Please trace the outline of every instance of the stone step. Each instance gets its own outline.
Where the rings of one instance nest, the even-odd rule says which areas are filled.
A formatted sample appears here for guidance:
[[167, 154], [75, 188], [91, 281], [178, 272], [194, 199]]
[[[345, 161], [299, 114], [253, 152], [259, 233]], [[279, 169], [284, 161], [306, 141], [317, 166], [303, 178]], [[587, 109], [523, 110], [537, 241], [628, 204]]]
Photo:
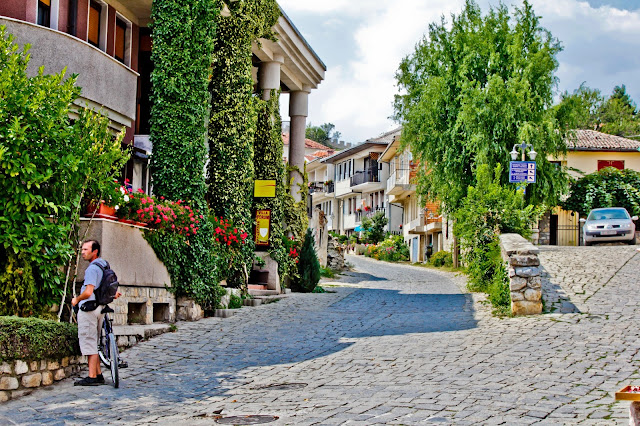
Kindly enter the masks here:
[[171, 331], [171, 325], [164, 323], [153, 323], [155, 324], [141, 325], [114, 325], [113, 329], [119, 347], [129, 347], [134, 346], [137, 342], [148, 339], [154, 336]]
[[267, 284], [263, 283], [251, 283], [249, 284], [248, 285], [248, 290], [268, 290], [268, 288]]
[[279, 295], [279, 293], [277, 290], [259, 289], [253, 289], [249, 288], [248, 291], [249, 294], [254, 297], [261, 296], [268, 296]]

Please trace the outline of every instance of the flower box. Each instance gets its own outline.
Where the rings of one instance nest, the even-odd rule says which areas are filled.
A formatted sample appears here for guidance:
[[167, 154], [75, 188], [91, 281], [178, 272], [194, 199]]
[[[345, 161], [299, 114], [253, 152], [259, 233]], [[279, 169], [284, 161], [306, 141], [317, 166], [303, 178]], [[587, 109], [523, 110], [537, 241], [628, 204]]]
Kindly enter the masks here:
[[146, 227], [147, 225], [147, 223], [135, 221], [135, 220], [123, 218], [121, 218], [117, 220], [120, 221], [118, 222], [129, 224], [136, 226], [142, 227]]
[[640, 386], [626, 386], [615, 393], [615, 400], [640, 401]]
[[104, 202], [100, 202], [100, 203], [97, 207], [97, 213], [96, 210], [96, 206], [94, 203], [90, 203], [87, 207], [87, 212], [84, 217], [90, 217], [117, 220], [116, 211], [114, 207], [107, 206]]

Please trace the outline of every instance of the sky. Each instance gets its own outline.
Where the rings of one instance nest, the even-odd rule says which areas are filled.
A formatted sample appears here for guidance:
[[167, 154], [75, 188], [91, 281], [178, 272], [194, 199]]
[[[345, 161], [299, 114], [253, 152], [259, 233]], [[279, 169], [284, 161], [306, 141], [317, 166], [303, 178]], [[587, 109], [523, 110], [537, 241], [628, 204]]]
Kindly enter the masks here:
[[[330, 121], [342, 135], [340, 139], [347, 142], [358, 143], [397, 127], [398, 123], [389, 118], [393, 113], [393, 98], [397, 91], [394, 75], [401, 60], [414, 51], [416, 45], [427, 32], [429, 24], [460, 13], [465, 0], [278, 0], [280, 6], [327, 67], [324, 80], [309, 96], [309, 114], [306, 124], [319, 125]], [[588, 87], [599, 89], [605, 96], [611, 94], [614, 86], [623, 84], [636, 104], [640, 103], [640, 0], [530, 0], [536, 14], [541, 17], [541, 24], [559, 39], [564, 49], [557, 57], [560, 65], [555, 75], [560, 79], [555, 92], [574, 91], [584, 82]], [[288, 120], [288, 96], [281, 97], [281, 113], [284, 120]], [[499, 2], [493, 0], [476, 0], [484, 12]], [[504, 4], [521, 6], [520, 0], [505, 0]]]

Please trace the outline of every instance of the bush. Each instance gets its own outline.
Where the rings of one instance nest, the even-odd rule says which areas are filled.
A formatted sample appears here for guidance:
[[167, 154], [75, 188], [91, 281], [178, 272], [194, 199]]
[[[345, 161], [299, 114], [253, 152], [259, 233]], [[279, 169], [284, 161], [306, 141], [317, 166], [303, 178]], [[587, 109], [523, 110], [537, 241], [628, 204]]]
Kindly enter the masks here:
[[320, 267], [321, 275], [322, 277], [333, 278], [336, 276], [336, 272], [332, 269], [328, 267], [324, 267], [322, 266]]
[[402, 236], [398, 235], [389, 235], [384, 241], [377, 245], [371, 244], [364, 246], [364, 255], [375, 259], [392, 262], [403, 261], [407, 261], [409, 258], [409, 249]]
[[307, 229], [304, 241], [300, 253], [298, 265], [298, 270], [299, 278], [292, 281], [292, 290], [302, 292], [312, 292], [317, 285], [320, 279], [320, 265], [314, 247], [314, 238], [311, 229]]
[[77, 76], [65, 77], [64, 72], [47, 76], [41, 68], [35, 76], [29, 77], [26, 70], [29, 62], [28, 48], [20, 52], [13, 36], [7, 34], [5, 27], [0, 26], [0, 183], [0, 277], [1, 299], [8, 303], [0, 303], [0, 315], [31, 316], [61, 300], [65, 281], [64, 267], [73, 256], [75, 244], [73, 230], [78, 220], [83, 197], [100, 197], [129, 156], [121, 151], [122, 133], [115, 137], [109, 128], [108, 118], [84, 109], [77, 110], [74, 104], [82, 91], [75, 85]]
[[230, 309], [238, 309], [242, 307], [243, 305], [243, 300], [241, 297], [231, 293], [229, 303], [227, 308]]
[[362, 217], [361, 228], [364, 229], [363, 236], [364, 241], [371, 244], [376, 244], [384, 239], [384, 228], [388, 221], [388, 220], [383, 212], [378, 212], [370, 217], [366, 216]]
[[436, 267], [441, 267], [443, 266], [450, 267], [453, 265], [452, 256], [451, 252], [445, 251], [440, 251], [433, 254], [429, 259], [429, 264]]
[[0, 362], [19, 359], [28, 360], [59, 359], [69, 356], [80, 355], [76, 325], [34, 318], [22, 318], [10, 316], [0, 318]]

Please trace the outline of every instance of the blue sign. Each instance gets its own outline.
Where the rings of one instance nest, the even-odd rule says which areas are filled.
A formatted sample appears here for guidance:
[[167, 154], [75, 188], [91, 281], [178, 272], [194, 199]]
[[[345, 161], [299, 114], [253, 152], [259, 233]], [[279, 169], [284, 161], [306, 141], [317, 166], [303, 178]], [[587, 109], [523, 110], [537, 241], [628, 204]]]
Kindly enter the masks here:
[[536, 183], [536, 163], [533, 161], [511, 161], [510, 164], [509, 182], [514, 183], [523, 182], [532, 183]]

